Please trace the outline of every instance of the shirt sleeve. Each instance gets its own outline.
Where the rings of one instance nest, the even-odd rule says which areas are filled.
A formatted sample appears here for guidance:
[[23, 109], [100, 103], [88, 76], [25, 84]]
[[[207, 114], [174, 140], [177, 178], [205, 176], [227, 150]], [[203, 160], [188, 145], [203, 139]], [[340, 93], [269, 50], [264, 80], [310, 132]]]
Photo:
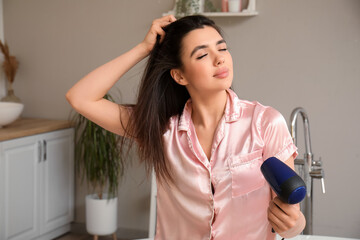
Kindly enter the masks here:
[[297, 149], [293, 142], [290, 134], [285, 120], [281, 113], [274, 109], [275, 108], [267, 107], [264, 112], [261, 119], [261, 132], [264, 143], [263, 154], [264, 161], [265, 160], [270, 157], [275, 157], [281, 160], [281, 161], [285, 161], [291, 157], [292, 155], [295, 159], [298, 154]]

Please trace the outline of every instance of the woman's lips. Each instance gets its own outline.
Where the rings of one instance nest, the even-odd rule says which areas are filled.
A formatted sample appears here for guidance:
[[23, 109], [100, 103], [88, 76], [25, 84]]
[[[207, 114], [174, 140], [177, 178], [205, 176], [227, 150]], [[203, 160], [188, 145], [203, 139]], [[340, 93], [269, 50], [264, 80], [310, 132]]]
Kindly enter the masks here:
[[213, 77], [218, 78], [222, 78], [220, 79], [228, 77], [229, 73], [229, 72], [228, 68], [224, 67], [223, 67], [219, 69], [218, 69], [213, 76]]

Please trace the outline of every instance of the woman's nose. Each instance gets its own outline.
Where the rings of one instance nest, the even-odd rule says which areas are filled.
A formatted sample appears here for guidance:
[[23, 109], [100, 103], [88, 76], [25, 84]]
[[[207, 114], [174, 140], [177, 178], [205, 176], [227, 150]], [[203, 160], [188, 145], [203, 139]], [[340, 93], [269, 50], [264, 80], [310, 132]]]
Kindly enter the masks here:
[[215, 60], [215, 65], [217, 66], [223, 64], [225, 62], [225, 58], [221, 55], [218, 55]]

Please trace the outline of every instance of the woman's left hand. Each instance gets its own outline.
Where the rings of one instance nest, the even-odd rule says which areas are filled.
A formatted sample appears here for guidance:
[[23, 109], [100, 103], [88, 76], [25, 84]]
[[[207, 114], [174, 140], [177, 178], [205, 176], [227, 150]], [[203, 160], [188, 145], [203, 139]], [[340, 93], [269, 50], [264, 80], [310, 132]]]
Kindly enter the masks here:
[[[301, 229], [300, 233], [304, 227], [304, 218], [300, 209], [299, 203], [293, 205], [282, 202], [277, 196], [269, 203], [268, 214], [268, 219], [274, 230], [281, 235], [285, 232], [296, 232], [297, 229]], [[297, 235], [298, 233], [294, 234]]]

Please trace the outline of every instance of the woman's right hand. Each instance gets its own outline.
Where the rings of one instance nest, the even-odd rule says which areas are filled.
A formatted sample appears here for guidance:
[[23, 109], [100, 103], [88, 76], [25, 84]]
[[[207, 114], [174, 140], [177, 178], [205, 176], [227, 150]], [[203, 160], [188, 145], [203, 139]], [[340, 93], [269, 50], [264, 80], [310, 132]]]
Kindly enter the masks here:
[[177, 20], [176, 19], [173, 15], [168, 15], [161, 18], [157, 19], [155, 19], [152, 23], [151, 27], [149, 30], [142, 43], [141, 43], [149, 53], [150, 53], [153, 48], [155, 44], [157, 39], [157, 35], [160, 35], [160, 43], [164, 37], [165, 33], [163, 29], [163, 27], [164, 27], [173, 22]]

